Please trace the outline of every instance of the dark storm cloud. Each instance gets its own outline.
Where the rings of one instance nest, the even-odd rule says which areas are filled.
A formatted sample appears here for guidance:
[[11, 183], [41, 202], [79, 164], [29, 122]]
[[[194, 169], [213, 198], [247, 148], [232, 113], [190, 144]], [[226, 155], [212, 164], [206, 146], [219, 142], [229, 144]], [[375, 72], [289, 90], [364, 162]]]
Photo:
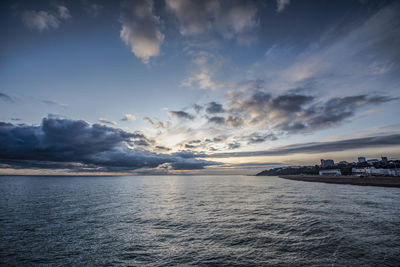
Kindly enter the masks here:
[[69, 162], [56, 162], [48, 161], [26, 160], [8, 160], [0, 159], [0, 168], [24, 169], [28, 168], [32, 169], [36, 168], [41, 169], [68, 169], [72, 171], [78, 171], [84, 168], [89, 169], [95, 169], [99, 167], [92, 165], [91, 166], [79, 163]]
[[322, 153], [340, 151], [348, 150], [353, 149], [357, 149], [377, 147], [390, 146], [400, 146], [400, 134], [393, 134], [395, 135], [379, 136], [367, 137], [363, 138], [347, 139], [338, 141], [326, 142], [322, 142], [304, 143], [293, 145], [283, 146], [269, 150], [262, 151], [246, 152], [222, 153], [216, 153], [207, 156], [214, 158], [237, 157], [266, 156], [276, 156], [293, 154], [298, 153]]
[[207, 166], [218, 165], [218, 163], [209, 161], [201, 160], [188, 159], [184, 161], [178, 161], [170, 163], [170, 166], [175, 170], [196, 170], [203, 169]]
[[177, 152], [172, 154], [172, 156], [177, 157], [188, 159], [197, 158], [201, 158], [206, 156], [205, 154], [199, 153], [194, 153], [190, 151], [185, 150], [183, 151]]
[[1, 93], [0, 91], [0, 99], [7, 102], [14, 103], [15, 103], [14, 99], [8, 95], [4, 93]]
[[212, 114], [219, 113], [223, 113], [224, 111], [223, 107], [222, 105], [218, 103], [213, 101], [213, 102], [208, 103], [206, 110], [207, 113]]
[[186, 112], [182, 111], [169, 111], [169, 113], [171, 116], [175, 116], [175, 117], [191, 120], [195, 119], [194, 118], [194, 116]]
[[142, 168], [154, 168], [164, 164], [176, 164], [171, 166], [172, 170], [176, 165], [181, 170], [189, 158], [188, 167], [192, 170], [196, 165], [200, 168], [216, 163], [201, 161], [197, 162], [196, 156], [187, 152], [184, 157], [177, 155], [158, 154], [143, 150], [129, 148], [136, 145], [148, 146], [151, 141], [146, 136], [139, 132], [131, 133], [118, 129], [96, 124], [91, 125], [84, 121], [77, 121], [52, 117], [43, 118], [42, 124], [38, 126], [22, 125], [14, 125], [10, 123], [0, 122], [0, 163], [13, 168], [59, 168], [64, 167], [68, 169], [107, 171], [130, 170]]

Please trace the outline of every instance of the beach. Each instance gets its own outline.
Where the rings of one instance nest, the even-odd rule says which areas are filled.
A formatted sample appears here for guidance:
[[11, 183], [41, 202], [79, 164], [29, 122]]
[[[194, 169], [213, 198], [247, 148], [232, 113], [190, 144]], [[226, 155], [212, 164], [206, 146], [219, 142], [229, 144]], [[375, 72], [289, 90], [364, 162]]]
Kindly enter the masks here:
[[347, 176], [339, 176], [305, 175], [281, 175], [280, 178], [288, 179], [292, 180], [310, 182], [317, 182], [337, 184], [347, 184], [365, 186], [370, 186], [391, 187], [400, 187], [400, 177], [389, 177], [379, 176], [369, 177]]

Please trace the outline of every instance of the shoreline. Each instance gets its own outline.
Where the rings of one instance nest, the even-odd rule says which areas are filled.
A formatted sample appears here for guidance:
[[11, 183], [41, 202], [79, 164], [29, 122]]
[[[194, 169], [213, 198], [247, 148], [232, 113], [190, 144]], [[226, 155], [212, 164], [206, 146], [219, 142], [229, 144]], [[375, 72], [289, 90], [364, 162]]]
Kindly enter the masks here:
[[394, 187], [400, 188], [400, 177], [369, 177], [347, 176], [329, 176], [323, 175], [325, 176], [313, 175], [281, 175], [278, 177], [285, 179], [300, 181], [309, 182], [318, 182], [334, 184], [346, 184], [364, 186]]

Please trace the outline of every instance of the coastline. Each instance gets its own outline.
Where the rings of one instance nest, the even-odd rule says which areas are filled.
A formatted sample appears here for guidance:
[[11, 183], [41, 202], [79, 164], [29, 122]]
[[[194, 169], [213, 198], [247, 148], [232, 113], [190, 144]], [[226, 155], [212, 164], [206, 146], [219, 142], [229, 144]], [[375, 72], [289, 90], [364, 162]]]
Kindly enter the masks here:
[[390, 187], [395, 187], [400, 188], [400, 177], [369, 177], [347, 176], [336, 176], [304, 175], [281, 175], [278, 177], [282, 178], [292, 180], [308, 182], [318, 182], [336, 184], [346, 184], [364, 186], [369, 186]]

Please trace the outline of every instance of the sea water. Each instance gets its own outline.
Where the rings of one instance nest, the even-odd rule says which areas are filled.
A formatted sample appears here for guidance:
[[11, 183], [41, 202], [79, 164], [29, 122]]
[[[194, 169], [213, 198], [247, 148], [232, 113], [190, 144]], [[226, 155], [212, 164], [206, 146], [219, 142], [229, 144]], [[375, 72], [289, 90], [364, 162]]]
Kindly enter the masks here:
[[30, 265], [108, 265], [161, 266], [167, 265], [194, 266], [214, 265], [223, 266], [249, 266], [253, 265], [282, 266], [400, 266], [400, 188], [391, 188], [315, 183], [286, 180], [276, 177], [232, 176], [134, 176], [112, 177], [34, 177], [2, 176], [0, 180], [0, 264], [25, 266]]

